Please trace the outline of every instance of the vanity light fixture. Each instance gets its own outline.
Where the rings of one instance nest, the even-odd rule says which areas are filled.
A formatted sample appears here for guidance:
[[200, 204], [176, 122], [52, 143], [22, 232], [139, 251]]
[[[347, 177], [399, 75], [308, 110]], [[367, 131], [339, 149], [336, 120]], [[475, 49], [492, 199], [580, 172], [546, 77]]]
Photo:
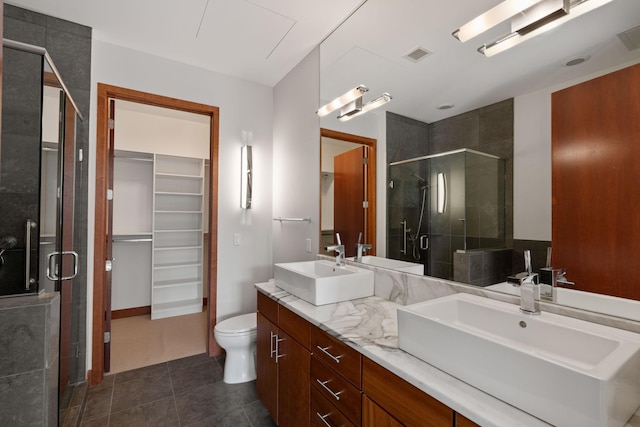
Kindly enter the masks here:
[[343, 107], [359, 99], [368, 91], [367, 87], [361, 84], [353, 89], [338, 97], [329, 103], [324, 105], [316, 112], [319, 117], [323, 117], [334, 111]]
[[250, 145], [252, 140], [252, 132], [242, 131], [244, 145], [241, 147], [241, 209], [250, 209], [252, 202], [252, 146]]
[[445, 209], [446, 201], [446, 182], [444, 173], [441, 172], [437, 174], [437, 213], [444, 213]]
[[569, 9], [569, 13], [558, 17], [554, 15], [552, 20], [544, 18], [536, 22], [541, 25], [534, 25], [526, 27], [527, 31], [514, 31], [498, 40], [480, 47], [477, 51], [488, 57], [498, 54], [523, 42], [563, 24], [586, 13], [602, 6], [613, 0], [572, 0]]
[[507, 20], [540, 2], [542, 0], [506, 0], [465, 24], [451, 34], [463, 43], [471, 39], [497, 25]]
[[385, 92], [379, 97], [361, 106], [360, 110], [353, 111], [348, 114], [342, 114], [338, 116], [338, 120], [342, 122], [350, 120], [355, 117], [377, 108], [391, 101], [392, 97], [390, 94]]

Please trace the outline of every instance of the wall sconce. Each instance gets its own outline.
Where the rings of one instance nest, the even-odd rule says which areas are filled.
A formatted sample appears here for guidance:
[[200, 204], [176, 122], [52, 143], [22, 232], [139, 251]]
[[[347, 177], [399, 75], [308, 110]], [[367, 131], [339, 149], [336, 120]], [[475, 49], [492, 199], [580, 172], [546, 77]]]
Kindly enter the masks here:
[[361, 98], [368, 90], [367, 86], [362, 85], [358, 85], [358, 86], [342, 95], [336, 98], [329, 103], [323, 106], [316, 112], [319, 117], [323, 117], [334, 111], [343, 107]]
[[446, 181], [444, 173], [437, 173], [437, 213], [444, 213], [446, 204]]
[[250, 132], [243, 131], [243, 140], [244, 144], [241, 149], [241, 209], [250, 209], [252, 202], [252, 146], [250, 144], [252, 140], [252, 133]]
[[388, 93], [384, 93], [380, 97], [363, 104], [362, 96], [369, 90], [365, 85], [360, 85], [323, 106], [316, 112], [319, 117], [323, 117], [340, 108], [340, 113], [337, 118], [343, 122], [379, 107], [389, 102], [392, 98]]
[[509, 19], [539, 2], [541, 0], [506, 0], [460, 27], [460, 28], [453, 32], [453, 36], [462, 42], [465, 42], [475, 37], [506, 20]]
[[347, 121], [351, 119], [381, 106], [391, 101], [392, 98], [390, 94], [384, 92], [381, 96], [375, 99], [364, 104], [359, 111], [354, 111], [349, 114], [345, 115], [341, 114], [338, 118], [341, 122]]
[[505, 1], [487, 12], [464, 25], [454, 32], [453, 36], [464, 42], [478, 35], [505, 20], [511, 19], [511, 33], [493, 42], [484, 45], [478, 48], [478, 52], [488, 57], [498, 54], [527, 40], [559, 26], [568, 21], [608, 3], [613, 0], [583, 0], [575, 2], [572, 5], [570, 0], [528, 0], [524, 1], [510, 0]]

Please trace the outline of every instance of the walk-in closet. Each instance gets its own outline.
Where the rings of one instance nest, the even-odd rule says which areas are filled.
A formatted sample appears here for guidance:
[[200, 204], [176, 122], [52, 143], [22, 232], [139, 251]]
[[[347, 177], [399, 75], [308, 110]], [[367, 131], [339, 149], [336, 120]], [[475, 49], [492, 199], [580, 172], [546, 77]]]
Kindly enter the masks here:
[[113, 372], [186, 356], [181, 350], [195, 354], [206, 350], [206, 318], [203, 308], [206, 303], [206, 241], [207, 237], [210, 126], [208, 117], [190, 113], [116, 100], [114, 120], [113, 245], [111, 309], [113, 321], [111, 343]]

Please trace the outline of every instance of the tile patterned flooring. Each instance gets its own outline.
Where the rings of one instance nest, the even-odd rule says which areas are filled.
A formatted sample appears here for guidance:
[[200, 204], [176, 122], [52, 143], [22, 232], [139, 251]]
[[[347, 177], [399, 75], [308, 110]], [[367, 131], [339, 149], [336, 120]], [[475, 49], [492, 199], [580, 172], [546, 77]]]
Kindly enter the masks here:
[[[257, 396], [254, 382], [232, 385], [222, 382], [224, 359], [207, 357], [206, 353], [138, 369], [106, 376], [100, 385], [89, 388], [85, 396], [86, 386], [79, 386], [70, 393], [66, 392], [60, 402], [61, 408], [60, 426], [114, 427], [119, 426], [149, 426], [160, 427], [164, 426], [269, 427], [276, 426]], [[84, 402], [78, 407], [78, 401]]]

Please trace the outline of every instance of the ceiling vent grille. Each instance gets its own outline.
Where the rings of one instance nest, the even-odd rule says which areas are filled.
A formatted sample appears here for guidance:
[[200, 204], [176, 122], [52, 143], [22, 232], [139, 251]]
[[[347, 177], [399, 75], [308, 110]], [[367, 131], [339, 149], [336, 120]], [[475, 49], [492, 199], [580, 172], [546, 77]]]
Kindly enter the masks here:
[[432, 53], [426, 49], [421, 47], [417, 47], [405, 55], [404, 58], [413, 62], [418, 62], [425, 58]]
[[640, 48], [640, 26], [635, 27], [621, 33], [617, 34], [618, 37], [627, 48], [627, 49], [631, 51]]

